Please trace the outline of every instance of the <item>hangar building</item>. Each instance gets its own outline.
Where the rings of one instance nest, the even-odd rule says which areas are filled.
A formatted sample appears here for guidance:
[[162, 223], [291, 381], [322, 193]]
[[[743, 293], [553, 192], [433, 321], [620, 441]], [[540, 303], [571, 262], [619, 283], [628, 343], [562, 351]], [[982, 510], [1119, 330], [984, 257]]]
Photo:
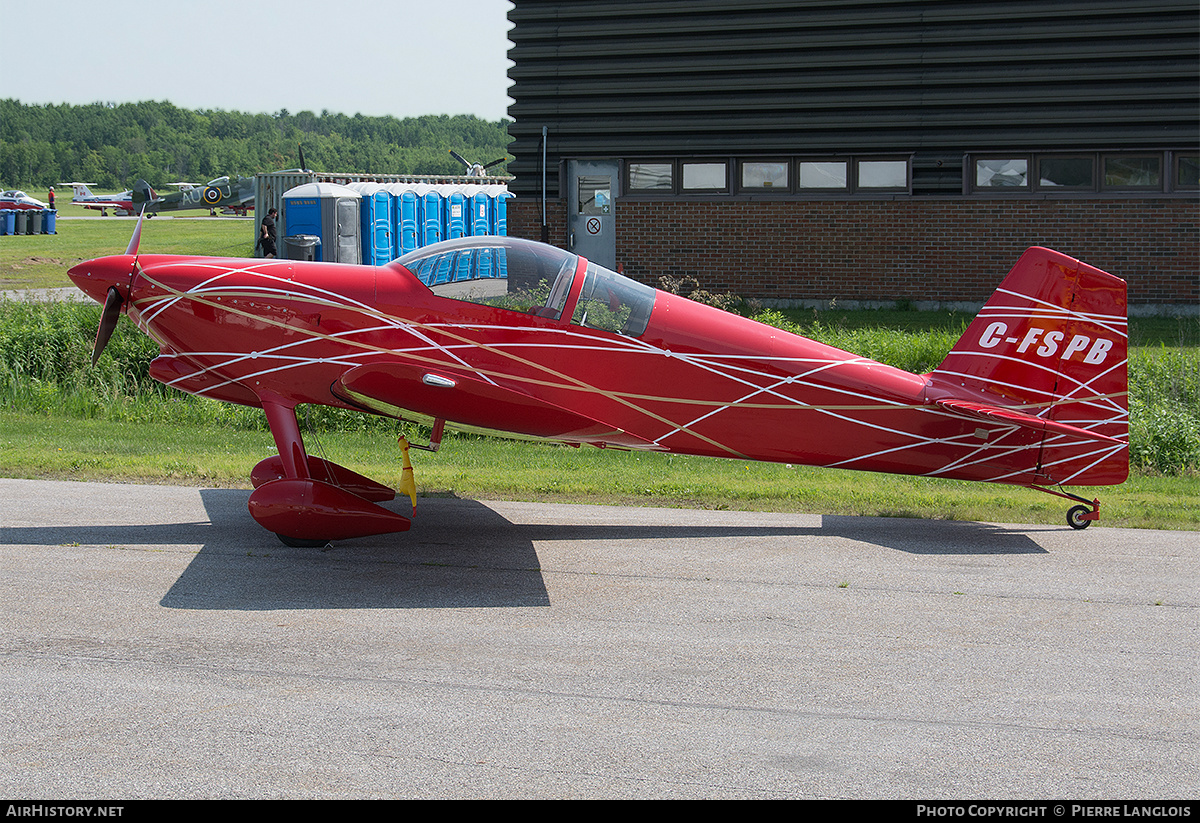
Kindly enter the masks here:
[[509, 233], [570, 248], [655, 286], [662, 275], [695, 276], [706, 290], [797, 304], [892, 302], [916, 306], [982, 303], [1027, 246], [1046, 245], [1127, 279], [1132, 312], [1195, 311], [1200, 304], [1200, 17], [1194, 0], [926, 0], [514, 0], [510, 13], [511, 137]]

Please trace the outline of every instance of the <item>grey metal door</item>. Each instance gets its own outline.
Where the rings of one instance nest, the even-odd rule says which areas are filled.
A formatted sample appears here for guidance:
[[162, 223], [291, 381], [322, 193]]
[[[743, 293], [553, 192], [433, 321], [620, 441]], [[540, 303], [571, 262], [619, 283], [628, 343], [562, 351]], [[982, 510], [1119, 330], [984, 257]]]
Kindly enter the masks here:
[[602, 266], [612, 269], [616, 269], [615, 234], [615, 205], [619, 192], [618, 162], [614, 160], [573, 160], [568, 162], [568, 249]]
[[360, 201], [347, 198], [337, 200], [336, 225], [337, 236], [336, 241], [337, 246], [336, 257], [337, 262], [357, 264], [361, 263], [360, 212], [361, 205]]

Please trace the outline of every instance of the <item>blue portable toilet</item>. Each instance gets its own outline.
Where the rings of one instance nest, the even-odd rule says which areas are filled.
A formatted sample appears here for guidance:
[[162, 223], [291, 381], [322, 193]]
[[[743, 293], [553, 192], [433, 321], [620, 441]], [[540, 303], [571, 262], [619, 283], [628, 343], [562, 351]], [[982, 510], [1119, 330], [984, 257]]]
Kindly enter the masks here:
[[480, 251], [476, 249], [465, 249], [458, 253], [455, 264], [453, 278], [455, 282], [471, 280], [476, 278], [475, 269], [475, 259]]
[[419, 246], [423, 247], [444, 240], [444, 232], [441, 203], [442, 199], [441, 194], [431, 186], [419, 186], [416, 190], [418, 195], [419, 213]]
[[471, 207], [470, 226], [470, 232], [472, 236], [483, 236], [491, 234], [492, 221], [491, 212], [491, 199], [485, 190], [479, 190], [471, 195], [470, 200]]
[[433, 262], [434, 258], [427, 257], [418, 260], [409, 266], [410, 271], [424, 284], [428, 286], [431, 285], [433, 277]]
[[495, 249], [486, 247], [477, 250], [477, 258], [475, 262], [475, 276], [479, 278], [495, 278], [499, 276], [497, 263], [498, 257], [502, 256]]
[[443, 201], [445, 212], [445, 239], [457, 239], [468, 236], [467, 219], [467, 201], [461, 187], [450, 186], [443, 191]]
[[432, 279], [428, 286], [439, 285], [453, 281], [457, 263], [462, 256], [460, 252], [452, 255], [441, 254], [436, 256], [435, 268], [432, 274]]
[[395, 258], [395, 200], [385, 188], [381, 187], [372, 194], [372, 198], [375, 204], [374, 226], [374, 237], [376, 257], [376, 264], [384, 265]]
[[418, 196], [410, 184], [396, 183], [387, 187], [394, 204], [394, 218], [396, 222], [396, 228], [394, 232], [395, 256], [399, 257], [419, 248], [419, 219]]
[[393, 237], [395, 220], [394, 215], [393, 197], [384, 187], [376, 183], [355, 183], [348, 186], [361, 194], [361, 227], [362, 263], [369, 265], [385, 265], [395, 256]]
[[[494, 233], [498, 236], [507, 236], [507, 216], [506, 201], [515, 196], [508, 192], [506, 187], [501, 186], [494, 200]], [[496, 268], [495, 276], [504, 279], [508, 278], [505, 254], [498, 254], [495, 264]]]
[[361, 262], [361, 210], [362, 196], [351, 188], [334, 184], [317, 182], [300, 185], [287, 191], [281, 197], [284, 248], [289, 248], [288, 237], [315, 236], [320, 239], [314, 259], [321, 261], [357, 264]]
[[501, 190], [494, 195], [493, 202], [493, 234], [497, 236], [507, 236], [507, 211], [506, 204], [507, 200], [515, 196], [507, 191], [506, 187], [499, 187]]

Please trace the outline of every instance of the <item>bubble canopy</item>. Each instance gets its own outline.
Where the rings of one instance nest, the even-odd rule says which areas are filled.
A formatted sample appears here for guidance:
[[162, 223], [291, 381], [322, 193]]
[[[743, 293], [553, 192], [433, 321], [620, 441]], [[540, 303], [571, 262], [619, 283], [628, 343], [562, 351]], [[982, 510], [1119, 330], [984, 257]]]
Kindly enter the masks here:
[[427, 246], [396, 259], [392, 265], [401, 265], [438, 295], [559, 320], [568, 320], [573, 324], [629, 336], [640, 336], [645, 330], [655, 303], [655, 290], [569, 252], [550, 245], [517, 238], [488, 236], [457, 239]]

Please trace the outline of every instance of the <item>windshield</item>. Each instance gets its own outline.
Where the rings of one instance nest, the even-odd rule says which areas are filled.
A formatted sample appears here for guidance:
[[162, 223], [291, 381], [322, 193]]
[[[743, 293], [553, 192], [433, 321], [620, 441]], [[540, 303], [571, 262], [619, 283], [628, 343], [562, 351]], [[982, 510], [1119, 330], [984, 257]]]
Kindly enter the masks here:
[[[578, 256], [552, 246], [516, 238], [488, 236], [448, 241], [421, 248], [394, 261], [410, 271], [437, 295], [557, 319], [563, 318], [581, 260]], [[656, 290], [590, 262], [584, 275], [585, 279], [571, 316], [573, 324], [638, 337], [645, 331], [655, 299]]]
[[636, 337], [641, 335], [646, 329], [655, 300], [655, 290], [589, 261], [585, 277], [585, 281], [574, 311], [572, 322], [584, 326]]

